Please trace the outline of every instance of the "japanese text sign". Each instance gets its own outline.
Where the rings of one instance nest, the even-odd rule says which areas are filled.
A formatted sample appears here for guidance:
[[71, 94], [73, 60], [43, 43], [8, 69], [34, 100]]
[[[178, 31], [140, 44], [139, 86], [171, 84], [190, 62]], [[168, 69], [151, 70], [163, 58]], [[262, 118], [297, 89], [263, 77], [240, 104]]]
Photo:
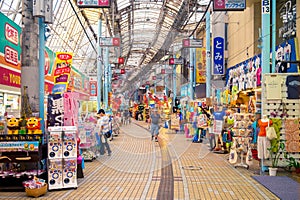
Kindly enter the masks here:
[[213, 41], [213, 74], [216, 75], [224, 75], [224, 42], [224, 38], [220, 37], [215, 37]]

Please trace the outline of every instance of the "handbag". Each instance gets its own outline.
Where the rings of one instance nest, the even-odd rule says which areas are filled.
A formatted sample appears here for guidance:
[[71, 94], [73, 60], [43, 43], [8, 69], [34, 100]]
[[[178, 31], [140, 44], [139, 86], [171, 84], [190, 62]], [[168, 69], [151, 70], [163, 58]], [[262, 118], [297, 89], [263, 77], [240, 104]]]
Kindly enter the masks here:
[[278, 137], [277, 136], [275, 129], [273, 128], [275, 127], [270, 127], [269, 124], [269, 120], [268, 122], [268, 127], [266, 127], [266, 136], [268, 140], [272, 140]]
[[106, 138], [110, 138], [111, 136], [111, 132], [109, 131], [104, 134]]

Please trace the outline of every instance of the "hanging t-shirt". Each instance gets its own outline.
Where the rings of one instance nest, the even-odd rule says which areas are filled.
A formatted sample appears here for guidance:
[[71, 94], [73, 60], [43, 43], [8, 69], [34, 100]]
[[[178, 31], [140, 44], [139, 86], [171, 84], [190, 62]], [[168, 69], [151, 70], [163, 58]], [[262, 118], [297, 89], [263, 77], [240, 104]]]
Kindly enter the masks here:
[[287, 99], [300, 99], [300, 75], [289, 75], [288, 77], [287, 75], [286, 81], [286, 85], [288, 89], [288, 95]]
[[258, 121], [258, 125], [260, 128], [260, 132], [259, 130], [258, 136], [265, 137], [266, 135], [266, 127], [271, 126], [272, 124], [272, 120], [269, 120], [269, 123], [268, 121], [264, 122], [260, 120], [262, 119], [259, 119]]
[[261, 76], [262, 70], [260, 66], [258, 69], [257, 67], [256, 74], [256, 82], [257, 86], [260, 86], [261, 84]]
[[269, 99], [282, 99], [282, 95], [281, 95], [283, 80], [281, 76], [273, 75], [269, 75], [271, 76], [265, 76], [266, 90], [266, 98]]

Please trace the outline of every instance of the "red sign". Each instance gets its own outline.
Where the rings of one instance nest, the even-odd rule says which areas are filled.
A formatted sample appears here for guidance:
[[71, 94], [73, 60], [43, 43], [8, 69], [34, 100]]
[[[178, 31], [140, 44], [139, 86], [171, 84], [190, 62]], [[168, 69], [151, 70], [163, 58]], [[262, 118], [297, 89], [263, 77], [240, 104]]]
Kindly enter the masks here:
[[5, 61], [16, 66], [18, 66], [18, 51], [17, 51], [12, 48], [8, 46], [5, 46]]
[[70, 74], [71, 70], [71, 68], [69, 67], [64, 67], [62, 68], [57, 68], [54, 73], [54, 76], [62, 75], [62, 74], [66, 73]]
[[50, 59], [48, 54], [47, 51], [44, 51], [45, 61], [45, 67], [44, 65], [45, 70], [44, 74], [47, 75], [49, 71], [50, 67]]
[[21, 86], [21, 74], [20, 72], [16, 72], [2, 67], [0, 67], [0, 84], [7, 85], [7, 86], [11, 86], [20, 88]]
[[97, 96], [97, 81], [90, 81], [90, 96]]
[[165, 69], [161, 69], [161, 74], [165, 74]]
[[56, 56], [61, 60], [68, 60], [72, 59], [72, 55], [65, 53], [61, 53]]
[[5, 38], [9, 41], [16, 45], [18, 45], [19, 39], [18, 34], [18, 30], [11, 26], [10, 24], [6, 23], [5, 26]]
[[120, 38], [113, 38], [113, 46], [120, 46]]
[[156, 76], [152, 76], [152, 80], [156, 80]]
[[170, 58], [169, 61], [169, 65], [174, 65], [175, 63], [174, 58]]
[[122, 57], [119, 57], [118, 60], [118, 64], [124, 64], [124, 60], [126, 60]]

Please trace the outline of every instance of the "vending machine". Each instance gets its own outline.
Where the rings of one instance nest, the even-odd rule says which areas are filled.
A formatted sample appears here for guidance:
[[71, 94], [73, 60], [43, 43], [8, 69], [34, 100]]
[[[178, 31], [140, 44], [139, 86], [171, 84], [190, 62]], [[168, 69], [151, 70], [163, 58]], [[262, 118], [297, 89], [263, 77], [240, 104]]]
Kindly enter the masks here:
[[63, 175], [62, 170], [63, 172], [63, 165], [61, 157], [60, 159], [49, 159], [48, 162], [48, 188], [49, 190], [54, 189], [59, 189], [63, 188]]
[[63, 158], [77, 158], [77, 148], [76, 131], [76, 127], [74, 126], [64, 126], [63, 129], [63, 147], [62, 145], [63, 153]]
[[76, 136], [77, 128], [74, 126], [64, 126], [60, 127], [49, 127], [48, 130], [48, 178], [49, 190], [53, 189], [72, 188], [77, 188], [77, 140]]
[[63, 187], [66, 188], [76, 188], [77, 186], [77, 176], [76, 178], [77, 172], [77, 158], [64, 158], [63, 171]]
[[48, 142], [48, 157], [49, 159], [62, 158], [63, 154], [62, 153], [62, 127], [49, 127]]

